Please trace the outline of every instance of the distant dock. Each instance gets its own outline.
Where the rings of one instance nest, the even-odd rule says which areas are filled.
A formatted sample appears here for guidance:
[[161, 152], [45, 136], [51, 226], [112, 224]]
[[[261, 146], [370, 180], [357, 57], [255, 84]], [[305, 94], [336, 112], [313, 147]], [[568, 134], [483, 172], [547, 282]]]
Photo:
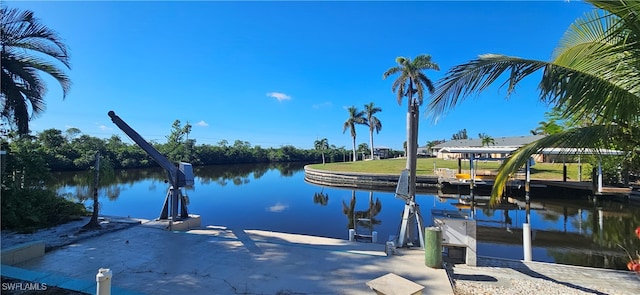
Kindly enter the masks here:
[[[316, 185], [348, 188], [371, 189], [394, 192], [400, 174], [383, 174], [331, 171], [315, 169], [305, 166], [305, 181]], [[640, 200], [640, 192], [632, 191], [631, 187], [621, 187], [603, 186], [600, 192], [595, 190], [592, 182], [578, 181], [546, 180], [535, 179], [530, 182], [531, 194], [544, 197], [550, 194], [559, 195], [567, 198], [582, 197], [589, 195], [611, 198], [626, 199], [635, 198]], [[470, 179], [457, 179], [454, 173], [438, 173], [438, 175], [428, 176], [417, 176], [416, 183], [418, 191], [423, 193], [470, 194]], [[484, 175], [478, 175], [474, 188], [474, 194], [485, 195], [490, 193], [493, 187], [493, 179]], [[524, 195], [525, 180], [519, 177], [508, 181], [507, 190], [510, 195], [517, 196]]]

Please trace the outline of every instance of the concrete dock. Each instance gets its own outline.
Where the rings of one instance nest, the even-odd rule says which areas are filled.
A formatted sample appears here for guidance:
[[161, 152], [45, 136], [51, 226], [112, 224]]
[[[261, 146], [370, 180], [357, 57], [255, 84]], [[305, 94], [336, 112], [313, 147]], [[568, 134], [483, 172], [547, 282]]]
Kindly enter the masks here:
[[19, 264], [15, 268], [3, 267], [3, 275], [26, 273], [46, 281], [46, 277], [66, 278], [87, 284], [77, 284], [77, 290], [95, 294], [95, 277], [99, 268], [110, 268], [113, 273], [113, 285], [119, 293], [140, 294], [375, 294], [365, 283], [384, 275], [392, 273], [425, 287], [423, 294], [454, 294], [446, 270], [425, 267], [423, 250], [398, 249], [398, 254], [386, 256], [385, 245], [353, 242], [337, 239], [245, 229], [233, 229], [217, 226], [209, 226], [201, 229], [184, 232], [170, 232], [148, 223], [81, 241], [50, 252], [42, 257]]

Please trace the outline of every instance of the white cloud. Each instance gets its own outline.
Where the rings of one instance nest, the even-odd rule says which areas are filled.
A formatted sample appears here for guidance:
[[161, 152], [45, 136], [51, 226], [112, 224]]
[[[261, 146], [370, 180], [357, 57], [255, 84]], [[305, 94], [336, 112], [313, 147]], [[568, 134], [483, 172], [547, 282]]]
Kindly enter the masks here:
[[288, 208], [289, 206], [278, 202], [274, 205], [266, 208], [268, 212], [281, 212]]
[[98, 128], [103, 131], [107, 131], [114, 130], [110, 127], [106, 127], [108, 126], [101, 124], [97, 126], [99, 127]]
[[312, 107], [316, 109], [325, 107], [329, 107], [333, 105], [332, 104], [331, 102], [322, 102], [324, 103], [316, 104], [312, 105]]
[[292, 97], [284, 93], [278, 92], [271, 92], [266, 94], [269, 98], [270, 97], [274, 98], [281, 102], [282, 101], [286, 100], [290, 100], [291, 98]]
[[205, 127], [209, 126], [210, 125], [203, 120], [202, 120], [200, 121], [194, 125], [198, 126]]

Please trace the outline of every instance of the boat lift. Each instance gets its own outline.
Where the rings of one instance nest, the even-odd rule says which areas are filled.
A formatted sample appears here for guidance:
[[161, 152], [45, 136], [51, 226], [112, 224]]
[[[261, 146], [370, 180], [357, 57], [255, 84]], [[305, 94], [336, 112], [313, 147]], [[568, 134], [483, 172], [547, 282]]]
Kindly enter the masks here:
[[159, 217], [160, 221], [169, 219], [169, 211], [170, 213], [171, 221], [175, 221], [189, 218], [186, 197], [181, 193], [181, 188], [186, 187], [192, 187], [194, 184], [194, 177], [191, 163], [180, 162], [177, 166], [163, 155], [144, 139], [132, 128], [112, 111], [108, 111], [108, 116], [112, 119], [113, 123], [117, 126], [162, 167], [167, 171], [170, 185], [162, 210]]
[[[398, 182], [395, 194], [395, 197], [405, 201], [405, 205], [399, 234], [396, 240], [397, 247], [414, 246], [413, 243], [418, 238], [420, 248], [424, 248], [424, 236], [423, 232], [424, 228], [419, 206], [415, 201], [415, 196], [409, 196], [409, 180], [408, 169], [404, 169], [401, 173]], [[415, 235], [416, 227], [418, 235]]]

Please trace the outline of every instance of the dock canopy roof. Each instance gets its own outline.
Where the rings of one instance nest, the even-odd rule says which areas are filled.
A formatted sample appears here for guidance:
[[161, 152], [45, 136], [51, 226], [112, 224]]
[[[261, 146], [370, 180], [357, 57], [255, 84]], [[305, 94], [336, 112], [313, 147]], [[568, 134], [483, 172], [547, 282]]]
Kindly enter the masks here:
[[541, 151], [537, 154], [554, 155], [622, 155], [626, 152], [616, 150], [606, 149], [577, 148], [546, 148]]
[[520, 147], [445, 147], [447, 148], [442, 148], [441, 152], [458, 153], [511, 153]]
[[[546, 148], [536, 154], [555, 155], [622, 155], [626, 152], [616, 150], [606, 149], [575, 148]], [[456, 153], [512, 153], [520, 147], [448, 147], [442, 149], [443, 152]]]

